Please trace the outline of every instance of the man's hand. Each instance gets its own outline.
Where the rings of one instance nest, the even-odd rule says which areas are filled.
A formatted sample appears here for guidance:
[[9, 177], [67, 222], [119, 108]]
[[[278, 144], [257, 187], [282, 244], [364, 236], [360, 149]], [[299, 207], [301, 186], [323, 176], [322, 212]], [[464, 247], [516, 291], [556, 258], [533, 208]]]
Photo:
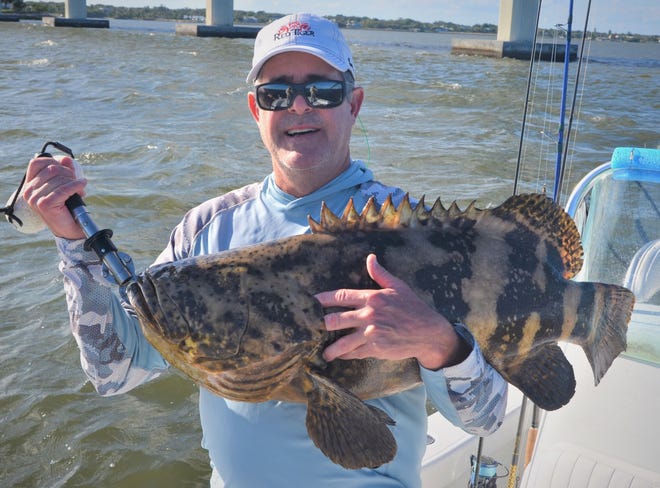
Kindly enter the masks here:
[[471, 352], [470, 346], [459, 336], [452, 325], [440, 314], [420, 299], [406, 283], [391, 274], [379, 264], [375, 255], [369, 254], [366, 263], [368, 274], [382, 289], [342, 289], [320, 293], [315, 296], [324, 307], [344, 307], [352, 310], [327, 314], [324, 319], [327, 330], [355, 329], [327, 347], [324, 352], [324, 357], [328, 362], [337, 359], [359, 359], [368, 357], [391, 360], [397, 360], [415, 357], [424, 368], [435, 370], [462, 362]]
[[28, 166], [23, 194], [25, 200], [28, 204], [42, 219], [48, 226], [55, 236], [71, 239], [85, 238], [84, 234], [69, 212], [65, 205], [65, 201], [77, 192], [82, 198], [85, 194], [84, 189], [87, 183], [86, 179], [77, 179], [73, 160], [66, 156], [59, 160], [49, 157], [40, 157], [31, 160]]

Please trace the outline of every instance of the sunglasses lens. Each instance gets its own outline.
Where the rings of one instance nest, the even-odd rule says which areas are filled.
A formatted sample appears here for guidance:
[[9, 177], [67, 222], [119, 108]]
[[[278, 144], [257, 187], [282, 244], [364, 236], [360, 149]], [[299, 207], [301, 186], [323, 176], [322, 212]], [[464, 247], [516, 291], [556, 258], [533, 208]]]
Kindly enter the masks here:
[[338, 106], [343, 102], [344, 90], [343, 82], [326, 80], [307, 84], [305, 87], [305, 97], [309, 105], [318, 108], [332, 108]]
[[331, 108], [339, 106], [343, 102], [345, 89], [344, 82], [333, 80], [321, 80], [304, 84], [270, 83], [256, 86], [256, 96], [259, 107], [265, 110], [275, 111], [288, 109], [292, 104], [297, 95], [303, 95], [308, 105], [315, 108]]
[[290, 85], [281, 83], [268, 83], [257, 87], [256, 92], [258, 104], [261, 109], [273, 111], [287, 109], [291, 104], [293, 97], [289, 98], [292, 88]]

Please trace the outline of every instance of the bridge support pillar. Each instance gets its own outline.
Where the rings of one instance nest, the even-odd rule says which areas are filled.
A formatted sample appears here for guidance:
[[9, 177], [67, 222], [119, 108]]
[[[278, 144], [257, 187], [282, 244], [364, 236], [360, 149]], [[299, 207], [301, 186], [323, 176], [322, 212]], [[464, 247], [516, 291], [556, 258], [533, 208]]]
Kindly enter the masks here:
[[86, 0], [65, 0], [65, 18], [70, 19], [83, 19], [87, 17]]
[[[500, 0], [500, 5], [497, 36], [497, 40], [483, 39], [452, 39], [452, 54], [467, 54], [491, 57], [505, 57], [530, 60], [532, 53], [537, 11], [540, 6], [540, 0]], [[556, 61], [563, 62], [565, 55], [565, 44], [542, 43], [536, 45], [536, 56], [545, 61]], [[577, 57], [577, 46], [571, 46], [570, 59], [574, 61]]]
[[233, 0], [206, 0], [206, 16], [205, 25], [214, 25], [228, 27], [233, 27]]
[[60, 26], [69, 27], [84, 27], [107, 28], [109, 27], [109, 21], [106, 19], [87, 19], [86, 0], [65, 0], [65, 17], [43, 17], [42, 22], [46, 25], [58, 27]]
[[206, 0], [206, 17], [205, 24], [176, 24], [176, 33], [180, 35], [189, 35], [201, 37], [219, 37], [242, 38], [255, 38], [259, 28], [248, 26], [233, 26], [233, 0]]

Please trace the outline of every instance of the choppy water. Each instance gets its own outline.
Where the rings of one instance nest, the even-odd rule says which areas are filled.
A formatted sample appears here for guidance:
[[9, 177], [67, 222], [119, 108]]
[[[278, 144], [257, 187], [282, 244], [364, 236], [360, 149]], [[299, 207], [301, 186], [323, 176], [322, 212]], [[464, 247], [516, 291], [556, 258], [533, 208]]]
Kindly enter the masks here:
[[[219, 193], [264, 177], [271, 165], [247, 109], [245, 76], [250, 65], [252, 41], [175, 36], [173, 24], [112, 21], [110, 30], [50, 28], [35, 24], [0, 24], [0, 197], [3, 204], [19, 182], [29, 158], [48, 140], [59, 140], [73, 149], [90, 179], [88, 203], [99, 224], [114, 228], [116, 245], [133, 256], [139, 268], [148, 265], [164, 246], [170, 230], [187, 208]], [[21, 235], [3, 223], [0, 229], [0, 301], [0, 486], [32, 487], [53, 486], [158, 487], [206, 486], [209, 473], [207, 455], [200, 447], [196, 387], [175, 373], [123, 396], [102, 399], [91, 388], [80, 369], [76, 344], [70, 336], [56, 253], [49, 234]], [[465, 202], [477, 198], [482, 205], [499, 202], [511, 193], [529, 63], [450, 55], [451, 35], [348, 31], [366, 98], [354, 135], [353, 156], [368, 160], [381, 180], [405, 186], [414, 194]], [[660, 105], [660, 45], [592, 43], [572, 161], [569, 186], [610, 155], [615, 146], [659, 147], [658, 116]], [[562, 64], [540, 64], [529, 123], [531, 130], [525, 156], [522, 189], [537, 190], [546, 183], [551, 189]]]

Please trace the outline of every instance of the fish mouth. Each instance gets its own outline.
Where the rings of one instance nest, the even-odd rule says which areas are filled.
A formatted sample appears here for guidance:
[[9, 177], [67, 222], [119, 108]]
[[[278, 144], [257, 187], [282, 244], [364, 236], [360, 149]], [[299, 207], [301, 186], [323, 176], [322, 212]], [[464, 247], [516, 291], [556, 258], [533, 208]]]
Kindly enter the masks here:
[[[137, 280], [129, 283], [126, 288], [126, 294], [130, 303], [137, 313], [139, 313], [146, 318], [151, 315], [151, 313], [145, 297], [142, 277], [140, 276]], [[151, 291], [153, 291], [153, 286], [151, 286]]]
[[142, 276], [139, 276], [137, 281], [132, 282], [127, 286], [126, 291], [128, 298], [136, 313], [141, 320], [142, 323], [155, 324], [156, 322], [150, 302], [153, 302], [152, 297], [156, 297], [156, 291], [150, 280], [146, 279]]
[[[188, 335], [187, 321], [184, 320], [185, 327], [172, 327], [173, 322], [167, 318], [181, 311], [175, 310], [171, 310], [173, 302], [168, 296], [164, 296], [155, 285], [150, 275], [145, 274], [139, 276], [136, 282], [129, 284], [126, 290], [129, 300], [137, 315], [143, 329], [148, 328], [169, 341], [179, 341]], [[162, 304], [163, 300], [170, 305], [164, 310]]]

